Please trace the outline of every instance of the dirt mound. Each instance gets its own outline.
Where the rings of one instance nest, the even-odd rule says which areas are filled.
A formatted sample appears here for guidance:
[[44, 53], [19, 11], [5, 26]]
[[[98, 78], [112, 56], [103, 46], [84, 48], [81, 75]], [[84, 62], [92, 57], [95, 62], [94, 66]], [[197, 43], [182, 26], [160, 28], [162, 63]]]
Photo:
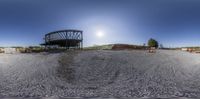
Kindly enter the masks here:
[[112, 50], [127, 50], [140, 49], [146, 49], [146, 47], [144, 46], [133, 45], [123, 44], [114, 44], [112, 48]]

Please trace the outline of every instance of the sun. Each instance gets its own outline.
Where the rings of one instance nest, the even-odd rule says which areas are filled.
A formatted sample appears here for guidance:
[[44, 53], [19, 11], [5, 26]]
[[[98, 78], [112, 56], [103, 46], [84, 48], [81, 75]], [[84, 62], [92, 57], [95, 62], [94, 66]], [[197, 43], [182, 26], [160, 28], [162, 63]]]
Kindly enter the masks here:
[[104, 32], [102, 31], [97, 31], [96, 34], [97, 37], [100, 38], [104, 37]]

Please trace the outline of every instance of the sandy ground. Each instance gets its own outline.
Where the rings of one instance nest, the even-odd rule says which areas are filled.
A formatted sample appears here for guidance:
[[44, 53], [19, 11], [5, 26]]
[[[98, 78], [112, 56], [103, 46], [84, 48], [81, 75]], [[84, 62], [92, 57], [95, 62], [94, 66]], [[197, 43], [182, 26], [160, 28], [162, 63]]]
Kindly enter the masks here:
[[193, 54], [179, 51], [175, 51], [159, 50], [156, 54], [148, 53], [145, 51], [91, 51], [73, 52], [50, 54], [0, 54], [0, 96], [29, 97], [48, 97], [52, 96], [71, 97], [164, 97], [187, 97], [200, 98], [200, 54]]

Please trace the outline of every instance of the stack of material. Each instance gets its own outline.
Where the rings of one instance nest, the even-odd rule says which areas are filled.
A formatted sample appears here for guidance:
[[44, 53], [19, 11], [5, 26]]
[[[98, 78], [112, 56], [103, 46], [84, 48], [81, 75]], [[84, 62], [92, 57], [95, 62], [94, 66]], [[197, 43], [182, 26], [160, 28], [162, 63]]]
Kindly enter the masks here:
[[17, 53], [16, 48], [4, 48], [4, 53], [8, 54], [12, 54]]
[[200, 53], [200, 51], [195, 51], [195, 53]]
[[192, 53], [200, 53], [200, 48], [198, 47], [189, 47], [187, 48], [183, 48], [180, 50], [185, 51]]
[[150, 47], [149, 49], [149, 53], [155, 53], [156, 52], [156, 48], [154, 47]]
[[4, 48], [0, 48], [0, 53], [4, 53]]

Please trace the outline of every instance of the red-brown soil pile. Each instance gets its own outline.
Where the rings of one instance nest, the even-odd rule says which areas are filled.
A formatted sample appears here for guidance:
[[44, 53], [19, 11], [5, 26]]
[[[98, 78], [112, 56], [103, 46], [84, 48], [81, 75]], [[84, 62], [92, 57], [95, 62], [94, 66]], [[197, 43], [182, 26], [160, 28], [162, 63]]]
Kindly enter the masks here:
[[114, 44], [112, 48], [112, 50], [127, 50], [140, 49], [146, 49], [146, 47], [144, 46], [133, 45], [123, 44]]

